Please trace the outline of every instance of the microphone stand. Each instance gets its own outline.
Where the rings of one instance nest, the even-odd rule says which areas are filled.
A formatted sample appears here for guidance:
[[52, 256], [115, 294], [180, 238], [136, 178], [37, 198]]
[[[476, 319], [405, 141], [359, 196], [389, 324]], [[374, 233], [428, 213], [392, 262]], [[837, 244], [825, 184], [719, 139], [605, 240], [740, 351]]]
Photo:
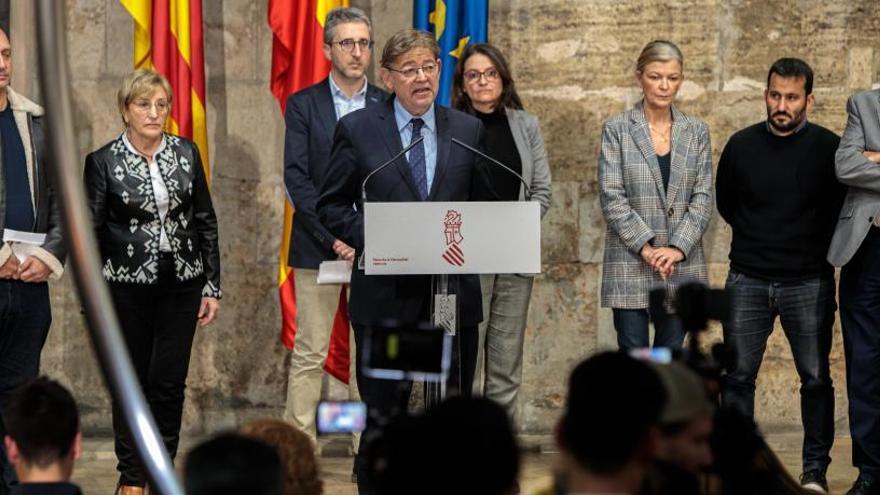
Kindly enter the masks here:
[[[424, 137], [421, 136], [413, 141], [406, 147], [395, 155], [390, 159], [380, 165], [369, 173], [367, 175], [362, 182], [361, 187], [361, 193], [362, 205], [367, 203], [367, 196], [366, 189], [368, 181], [376, 174], [390, 165], [410, 151], [414, 147], [423, 141]], [[366, 246], [364, 246], [364, 250], [360, 254], [356, 268], [360, 268], [365, 269], [365, 257]]]
[[[432, 323], [436, 326], [442, 328], [445, 334], [451, 336], [456, 351], [451, 354], [456, 357], [456, 365], [459, 391], [463, 386], [462, 380], [461, 349], [461, 335], [456, 338], [458, 323], [457, 317], [458, 311], [458, 281], [457, 277], [451, 284], [449, 274], [431, 275], [432, 293], [432, 298], [429, 305], [432, 316]], [[440, 404], [447, 395], [447, 378], [436, 382], [424, 381], [425, 403], [425, 408], [430, 409]]]
[[367, 203], [366, 187], [369, 180], [376, 174], [390, 165], [410, 151], [413, 148], [424, 140], [424, 137], [420, 136], [399, 152], [390, 159], [385, 162], [369, 173], [367, 175], [362, 182], [361, 189], [361, 197], [363, 202]]
[[[528, 202], [531, 198], [531, 190], [526, 180], [518, 173], [500, 161], [493, 157], [472, 146], [467, 144], [456, 138], [450, 140], [457, 145], [484, 159], [494, 165], [504, 170], [508, 173], [516, 177], [521, 183], [523, 187], [524, 198]], [[448, 281], [446, 275], [442, 275], [438, 283], [439, 287], [435, 292], [439, 294], [438, 297], [448, 296]], [[458, 364], [459, 376], [459, 381], [461, 381], [461, 340], [457, 338], [459, 360]], [[445, 389], [439, 393], [440, 401], [445, 395]], [[438, 322], [434, 323], [447, 329], [446, 326]], [[426, 405], [428, 402], [428, 398], [426, 393]], [[484, 318], [488, 316], [484, 315]]]
[[524, 189], [524, 196], [526, 201], [529, 201], [531, 197], [531, 191], [529, 185], [521, 175], [513, 170], [509, 167], [493, 157], [455, 138], [451, 138], [452, 142], [485, 159], [518, 178]]
[[[431, 310], [434, 317], [434, 324], [442, 328], [450, 335], [455, 336], [458, 325], [457, 316], [457, 308], [458, 302], [456, 296], [459, 292], [458, 287], [450, 287], [450, 280], [447, 274], [432, 276], [432, 281], [434, 297], [431, 303]], [[453, 137], [451, 141], [457, 145], [481, 157], [496, 166], [517, 177], [523, 186], [524, 196], [527, 201], [531, 199], [531, 191], [529, 185], [522, 176], [500, 161], [473, 147]], [[446, 382], [436, 383], [425, 382], [425, 399], [426, 409], [437, 405], [446, 397]], [[461, 336], [455, 339], [457, 351], [457, 364], [459, 391], [465, 387], [462, 381]], [[457, 285], [458, 279], [454, 280], [453, 285]]]

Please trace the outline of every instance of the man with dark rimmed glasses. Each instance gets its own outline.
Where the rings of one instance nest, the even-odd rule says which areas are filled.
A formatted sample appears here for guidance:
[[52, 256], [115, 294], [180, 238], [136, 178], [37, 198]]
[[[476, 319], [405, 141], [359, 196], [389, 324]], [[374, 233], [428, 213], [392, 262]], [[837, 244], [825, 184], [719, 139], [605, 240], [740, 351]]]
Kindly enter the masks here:
[[[333, 234], [362, 254], [364, 247], [363, 205], [360, 186], [369, 173], [375, 172], [366, 187], [366, 198], [376, 202], [469, 201], [475, 185], [485, 177], [480, 158], [454, 140], [475, 148], [481, 147], [484, 131], [479, 119], [435, 103], [441, 67], [438, 42], [431, 33], [407, 29], [394, 34], [383, 49], [381, 76], [384, 83], [395, 95], [382, 104], [357, 111], [340, 120], [335, 135], [332, 153], [317, 207], [321, 220]], [[352, 271], [349, 311], [355, 336], [360, 345], [369, 326], [380, 321], [391, 319], [408, 323], [429, 320], [431, 281], [428, 275], [368, 275], [356, 264]], [[469, 396], [472, 384], [477, 352], [477, 326], [482, 318], [479, 278], [475, 275], [460, 275], [457, 282], [458, 328], [448, 388]], [[371, 493], [367, 459], [370, 439], [377, 426], [376, 418], [405, 410], [412, 383], [407, 381], [381, 380], [364, 376], [358, 365], [358, 387], [370, 412], [364, 434], [364, 446], [358, 454], [358, 481], [361, 495]], [[409, 145], [410, 151], [395, 159]], [[378, 171], [383, 162], [390, 164]]]
[[[332, 234], [319, 220], [315, 208], [319, 190], [327, 168], [335, 128], [338, 120], [353, 111], [382, 102], [388, 95], [368, 82], [365, 73], [370, 64], [372, 45], [370, 20], [361, 10], [354, 8], [333, 9], [327, 16], [324, 25], [324, 55], [331, 63], [331, 71], [326, 79], [288, 97], [285, 114], [286, 133], [284, 156], [284, 179], [288, 196], [295, 209], [291, 234], [288, 264], [293, 267], [297, 306], [297, 332], [291, 362], [284, 418], [307, 433], [314, 441], [316, 437], [315, 412], [321, 396], [323, 366], [328, 354], [331, 331], [340, 297], [338, 285], [317, 285], [317, 273], [321, 261], [339, 259], [352, 260], [354, 255], [353, 247]], [[348, 397], [358, 401], [357, 386], [352, 372]], [[356, 433], [353, 439], [353, 452], [358, 450], [359, 437]]]

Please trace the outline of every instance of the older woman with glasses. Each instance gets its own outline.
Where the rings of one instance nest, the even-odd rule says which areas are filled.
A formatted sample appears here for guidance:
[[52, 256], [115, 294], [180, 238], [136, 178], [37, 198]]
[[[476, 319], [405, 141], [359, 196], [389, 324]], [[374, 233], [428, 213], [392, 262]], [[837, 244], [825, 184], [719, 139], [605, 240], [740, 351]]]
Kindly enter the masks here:
[[601, 208], [607, 225], [601, 291], [601, 305], [611, 309], [619, 346], [622, 350], [649, 346], [649, 321], [653, 321], [655, 330], [654, 346], [678, 348], [682, 345], [685, 333], [679, 319], [666, 315], [662, 307], [649, 307], [649, 292], [654, 288], [664, 288], [671, 297], [682, 280], [691, 279], [707, 282], [707, 271], [702, 244], [702, 237], [712, 214], [712, 159], [709, 130], [703, 121], [683, 113], [673, 104], [683, 81], [683, 57], [677, 46], [667, 41], [653, 41], [644, 47], [637, 61], [635, 76], [644, 97], [632, 108], [604, 122], [598, 166], [598, 177]]
[[[119, 110], [125, 129], [119, 136], [86, 157], [84, 179], [103, 265], [102, 272], [108, 283], [124, 339], [141, 386], [169, 454], [173, 458], [177, 451], [190, 353], [196, 326], [206, 326], [214, 320], [221, 296], [217, 222], [198, 149], [191, 141], [162, 131], [172, 107], [172, 93], [168, 80], [151, 70], [137, 70], [125, 78], [117, 96]], [[125, 495], [142, 494], [146, 479], [143, 467], [135, 451], [133, 438], [115, 402], [113, 412], [115, 447], [120, 475], [117, 493]]]
[[[476, 116], [482, 121], [485, 131], [484, 151], [520, 174], [528, 185], [531, 195], [527, 198], [525, 189], [519, 179], [499, 167], [489, 167], [489, 181], [494, 191], [482, 191], [475, 194], [476, 198], [484, 197], [508, 201], [536, 201], [540, 203], [542, 217], [547, 211], [551, 202], [550, 170], [537, 118], [524, 110], [505, 58], [497, 48], [488, 44], [479, 43], [469, 45], [464, 49], [456, 68], [453, 85], [453, 107]], [[482, 390], [486, 396], [502, 405], [511, 417], [515, 416], [517, 399], [521, 381], [524, 335], [533, 281], [533, 276], [514, 274], [481, 275], [480, 279], [483, 303], [483, 320], [479, 327], [479, 345], [474, 391]]]

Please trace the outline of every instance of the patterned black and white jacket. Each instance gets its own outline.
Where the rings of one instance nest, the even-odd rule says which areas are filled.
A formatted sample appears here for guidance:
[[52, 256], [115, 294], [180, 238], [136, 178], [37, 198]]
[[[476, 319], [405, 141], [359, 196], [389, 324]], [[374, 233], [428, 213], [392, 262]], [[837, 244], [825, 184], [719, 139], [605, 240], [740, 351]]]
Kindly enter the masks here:
[[[84, 180], [103, 264], [102, 272], [106, 281], [139, 284], [157, 284], [159, 248], [162, 223], [153, 190], [147, 159], [127, 148], [121, 136], [88, 155], [85, 162]], [[155, 157], [169, 194], [169, 208], [164, 220], [164, 228], [172, 248], [177, 280], [181, 282], [205, 275], [206, 282], [202, 292], [202, 296], [220, 298], [220, 263], [217, 222], [199, 153], [192, 142], [176, 135], [165, 134], [165, 146]]]

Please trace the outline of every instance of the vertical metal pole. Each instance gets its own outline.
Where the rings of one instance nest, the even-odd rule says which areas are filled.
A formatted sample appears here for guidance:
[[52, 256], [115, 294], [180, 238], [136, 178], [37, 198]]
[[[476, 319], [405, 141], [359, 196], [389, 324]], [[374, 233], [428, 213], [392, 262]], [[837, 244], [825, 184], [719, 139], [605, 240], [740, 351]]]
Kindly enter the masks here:
[[[431, 276], [432, 294], [432, 299], [429, 306], [433, 324], [444, 329], [447, 335], [453, 338], [453, 355], [457, 356], [456, 360], [458, 368], [457, 373], [458, 380], [457, 389], [460, 393], [462, 386], [461, 339], [459, 320], [458, 279], [451, 281], [449, 274], [441, 274]], [[435, 407], [447, 397], [447, 379], [437, 382], [425, 381], [425, 400], [426, 410]]]
[[47, 131], [52, 178], [61, 207], [63, 224], [70, 250], [70, 260], [81, 303], [84, 308], [90, 334], [103, 374], [112, 396], [119, 405], [125, 421], [129, 427], [138, 453], [144, 464], [154, 492], [163, 495], [183, 495], [183, 490], [175, 475], [173, 467], [141, 390], [122, 337], [106, 284], [100, 272], [98, 251], [88, 210], [78, 164], [78, 151], [75, 145], [64, 26], [62, 13], [66, 3], [55, 0], [37, 0], [37, 34], [40, 81], [47, 113]]

